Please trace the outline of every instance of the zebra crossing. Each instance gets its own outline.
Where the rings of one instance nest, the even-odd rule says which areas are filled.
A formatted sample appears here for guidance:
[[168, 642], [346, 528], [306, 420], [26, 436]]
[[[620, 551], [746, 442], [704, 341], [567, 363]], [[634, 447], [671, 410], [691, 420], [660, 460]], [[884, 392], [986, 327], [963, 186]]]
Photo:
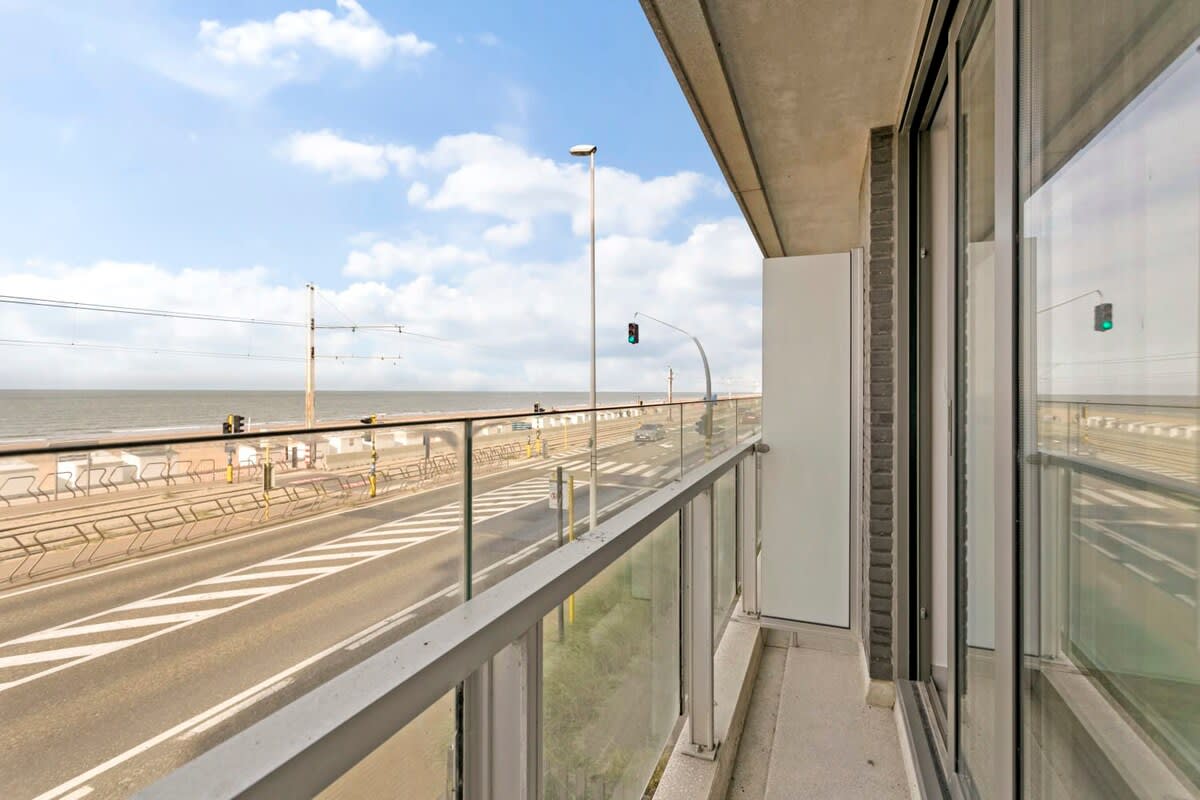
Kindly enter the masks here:
[[[457, 531], [461, 526], [461, 504], [453, 502], [254, 564], [0, 643], [0, 692], [227, 613]], [[472, 504], [474, 524], [489, 520], [547, 498], [545, 477], [529, 479], [474, 496]]]
[[1082, 507], [1104, 506], [1152, 510], [1176, 510], [1196, 511], [1196, 504], [1160, 494], [1131, 489], [1095, 485], [1091, 487], [1078, 486], [1074, 488], [1073, 504]]
[[[603, 475], [644, 478], [661, 478], [678, 471], [678, 464], [674, 463], [659, 465], [652, 465], [643, 463], [623, 462], [608, 460], [598, 462], [597, 467], [598, 472]], [[590, 462], [586, 459], [565, 462], [561, 465], [565, 471], [587, 470]]]

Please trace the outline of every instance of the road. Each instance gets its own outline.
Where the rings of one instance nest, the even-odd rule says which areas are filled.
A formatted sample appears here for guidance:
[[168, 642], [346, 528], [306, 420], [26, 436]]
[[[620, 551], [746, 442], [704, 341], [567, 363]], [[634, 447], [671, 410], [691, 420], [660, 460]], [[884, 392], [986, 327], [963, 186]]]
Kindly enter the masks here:
[[[0, 593], [0, 798], [124, 797], [460, 602], [459, 579], [463, 561], [460, 485], [395, 497]], [[474, 586], [476, 593], [556, 545], [557, 513], [547, 505], [548, 474], [558, 464], [576, 470], [576, 524], [587, 519], [586, 453], [566, 452], [476, 480], [473, 496]], [[681, 443], [666, 440], [642, 445], [627, 441], [601, 449], [599, 507], [607, 514], [679, 476]], [[704, 452], [698, 437], [688, 435], [682, 445], [684, 463], [697, 463]]]

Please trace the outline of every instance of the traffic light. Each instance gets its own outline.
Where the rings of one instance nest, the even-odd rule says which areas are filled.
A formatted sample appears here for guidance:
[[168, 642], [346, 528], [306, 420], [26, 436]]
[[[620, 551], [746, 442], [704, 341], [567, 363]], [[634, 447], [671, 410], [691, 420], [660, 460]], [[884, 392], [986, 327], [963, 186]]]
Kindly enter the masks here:
[[245, 433], [245, 416], [234, 414], [229, 416], [229, 421], [233, 433]]
[[628, 342], [631, 344], [637, 344], [639, 341], [639, 324], [631, 321], [628, 325]]
[[1100, 332], [1107, 332], [1113, 328], [1112, 307], [1112, 303], [1105, 302], [1094, 306], [1094, 330]]
[[233, 432], [233, 415], [228, 415], [226, 419], [222, 424], [222, 434], [229, 434]]

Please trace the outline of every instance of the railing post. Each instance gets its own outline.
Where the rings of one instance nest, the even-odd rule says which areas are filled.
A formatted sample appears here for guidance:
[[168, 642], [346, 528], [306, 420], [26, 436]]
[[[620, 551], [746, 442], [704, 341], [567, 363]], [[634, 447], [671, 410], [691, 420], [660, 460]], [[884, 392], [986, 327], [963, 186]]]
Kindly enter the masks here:
[[713, 636], [713, 491], [711, 486], [697, 496], [685, 507], [686, 579], [684, 597], [687, 619], [687, 643], [685, 650], [687, 677], [687, 713], [690, 720], [686, 750], [689, 754], [709, 760], [715, 759], [717, 747], [714, 728]]
[[491, 708], [492, 662], [488, 660], [481, 665], [465, 679], [462, 685], [459, 741], [462, 747], [461, 767], [462, 773], [462, 790], [460, 800], [491, 800], [491, 719]]
[[542, 624], [540, 620], [533, 628], [482, 665], [464, 682], [464, 800], [542, 800]]
[[464, 602], [472, 598], [472, 577], [473, 573], [472, 560], [473, 538], [472, 533], [473, 511], [473, 473], [472, 462], [473, 440], [473, 421], [465, 420], [464, 427], [462, 460], [463, 472], [461, 511], [462, 510], [463, 556], [462, 594]]
[[741, 584], [742, 610], [748, 616], [759, 617], [760, 611], [758, 590], [757, 505], [757, 454], [738, 463], [737, 469], [738, 543], [740, 556], [739, 561]]

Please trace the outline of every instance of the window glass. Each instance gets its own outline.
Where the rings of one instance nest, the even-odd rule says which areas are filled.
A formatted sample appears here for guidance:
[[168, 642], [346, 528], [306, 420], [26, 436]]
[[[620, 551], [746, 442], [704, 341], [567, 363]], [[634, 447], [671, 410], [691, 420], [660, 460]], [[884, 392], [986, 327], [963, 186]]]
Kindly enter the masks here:
[[1131, 3], [1117, 0], [1027, 0], [1023, 11], [1020, 162], [1024, 350], [1023, 418], [1036, 434], [1024, 438], [1042, 454], [1026, 460], [1025, 491], [1034, 504], [1024, 530], [1022, 586], [1025, 624], [1022, 693], [1023, 796], [1039, 798], [1114, 797], [1200, 797], [1200, 467], [1200, 55], [1200, 3], [1190, 0]]
[[980, 797], [991, 797], [990, 780], [993, 758], [995, 644], [994, 523], [995, 360], [994, 273], [994, 108], [995, 104], [994, 13], [990, 6], [968, 39], [960, 41], [958, 140], [957, 393], [958, 460], [957, 467], [958, 629], [957, 643], [960, 772], [973, 782]]

